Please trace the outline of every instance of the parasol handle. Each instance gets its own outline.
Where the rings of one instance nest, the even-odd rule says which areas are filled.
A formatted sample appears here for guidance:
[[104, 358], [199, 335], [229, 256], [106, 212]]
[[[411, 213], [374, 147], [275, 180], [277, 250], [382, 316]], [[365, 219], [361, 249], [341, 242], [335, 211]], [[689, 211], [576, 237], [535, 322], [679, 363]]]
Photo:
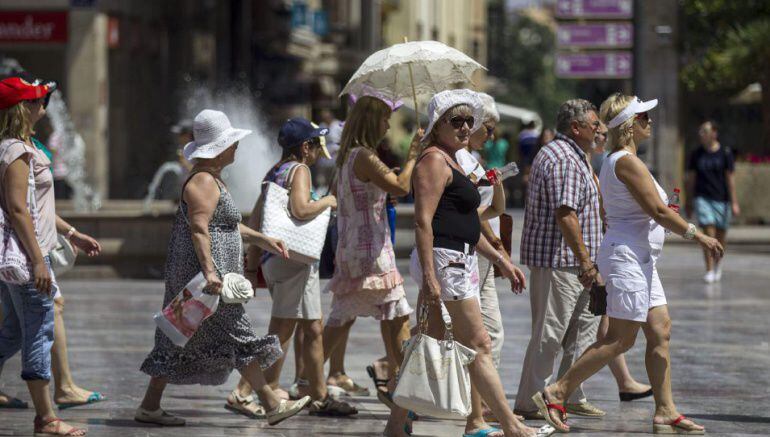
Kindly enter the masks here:
[[[408, 63], [408, 68], [413, 97], [414, 106], [417, 125], [418, 131], [421, 127], [421, 125], [419, 116], [419, 112], [416, 95], [416, 91], [413, 76], [412, 67], [411, 63]], [[404, 43], [408, 43], [408, 37], [404, 36]]]

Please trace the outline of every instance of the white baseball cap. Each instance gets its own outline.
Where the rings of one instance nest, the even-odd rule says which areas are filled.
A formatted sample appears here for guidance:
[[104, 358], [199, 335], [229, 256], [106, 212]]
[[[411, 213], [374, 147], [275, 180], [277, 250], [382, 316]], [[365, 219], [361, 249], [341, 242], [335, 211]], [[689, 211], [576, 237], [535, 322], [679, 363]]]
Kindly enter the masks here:
[[613, 128], [620, 125], [637, 114], [647, 112], [657, 106], [659, 100], [655, 99], [647, 101], [643, 101], [634, 95], [633, 100], [616, 116], [607, 124], [607, 128]]

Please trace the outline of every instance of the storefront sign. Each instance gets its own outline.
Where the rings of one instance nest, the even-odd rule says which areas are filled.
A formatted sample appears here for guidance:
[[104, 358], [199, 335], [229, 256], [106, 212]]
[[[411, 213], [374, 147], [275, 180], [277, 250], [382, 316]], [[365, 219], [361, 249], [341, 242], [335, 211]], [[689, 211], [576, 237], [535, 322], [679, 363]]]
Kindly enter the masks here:
[[563, 78], [592, 78], [623, 79], [632, 77], [632, 65], [633, 57], [631, 52], [601, 52], [579, 53], [557, 53], [556, 60], [556, 76]]
[[557, 18], [570, 19], [586, 18], [615, 19], [629, 19], [633, 17], [633, 0], [557, 0], [556, 14]]
[[559, 47], [596, 48], [630, 48], [633, 44], [633, 25], [629, 22], [622, 22], [618, 23], [608, 23], [574, 24], [560, 23], [557, 32], [557, 39]]
[[66, 42], [68, 38], [68, 25], [67, 12], [31, 12], [5, 11], [0, 13], [0, 43], [20, 43], [24, 42], [57, 43]]

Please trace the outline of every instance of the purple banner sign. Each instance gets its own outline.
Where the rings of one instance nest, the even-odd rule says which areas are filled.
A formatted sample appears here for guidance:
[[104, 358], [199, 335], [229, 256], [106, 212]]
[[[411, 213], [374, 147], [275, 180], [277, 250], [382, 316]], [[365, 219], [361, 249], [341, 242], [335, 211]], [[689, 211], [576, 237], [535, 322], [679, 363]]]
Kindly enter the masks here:
[[633, 0], [558, 0], [557, 5], [556, 14], [557, 18], [573, 19], [584, 18], [625, 19], [629, 19], [633, 17]]
[[556, 58], [556, 76], [563, 78], [599, 78], [620, 79], [632, 77], [633, 59], [631, 52], [593, 52], [589, 53], [557, 53]]
[[633, 25], [629, 22], [622, 22], [618, 23], [569, 24], [564, 23], [560, 23], [557, 32], [557, 39], [559, 47], [594, 48], [630, 48], [633, 44]]

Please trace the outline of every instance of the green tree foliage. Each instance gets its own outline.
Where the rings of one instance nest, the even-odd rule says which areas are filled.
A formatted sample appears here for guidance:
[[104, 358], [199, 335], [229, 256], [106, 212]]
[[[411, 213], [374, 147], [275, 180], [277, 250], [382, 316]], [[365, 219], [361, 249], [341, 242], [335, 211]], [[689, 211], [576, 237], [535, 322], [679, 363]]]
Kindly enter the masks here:
[[752, 83], [759, 82], [762, 86], [762, 102], [764, 143], [770, 146], [770, 1], [762, 0], [683, 0], [684, 37], [682, 42], [686, 63], [681, 73], [681, 80], [688, 90], [721, 93], [732, 93], [741, 89]]
[[547, 25], [540, 23], [525, 15], [506, 16], [502, 8], [496, 10], [493, 6], [489, 11], [497, 16], [490, 16], [490, 46], [488, 56], [488, 60], [490, 74], [500, 79], [505, 86], [502, 94], [495, 95], [498, 101], [535, 110], [540, 113], [546, 126], [554, 126], [557, 109], [562, 102], [575, 96], [576, 85], [574, 81], [558, 80], [555, 74], [555, 54], [556, 37], [553, 29]]

